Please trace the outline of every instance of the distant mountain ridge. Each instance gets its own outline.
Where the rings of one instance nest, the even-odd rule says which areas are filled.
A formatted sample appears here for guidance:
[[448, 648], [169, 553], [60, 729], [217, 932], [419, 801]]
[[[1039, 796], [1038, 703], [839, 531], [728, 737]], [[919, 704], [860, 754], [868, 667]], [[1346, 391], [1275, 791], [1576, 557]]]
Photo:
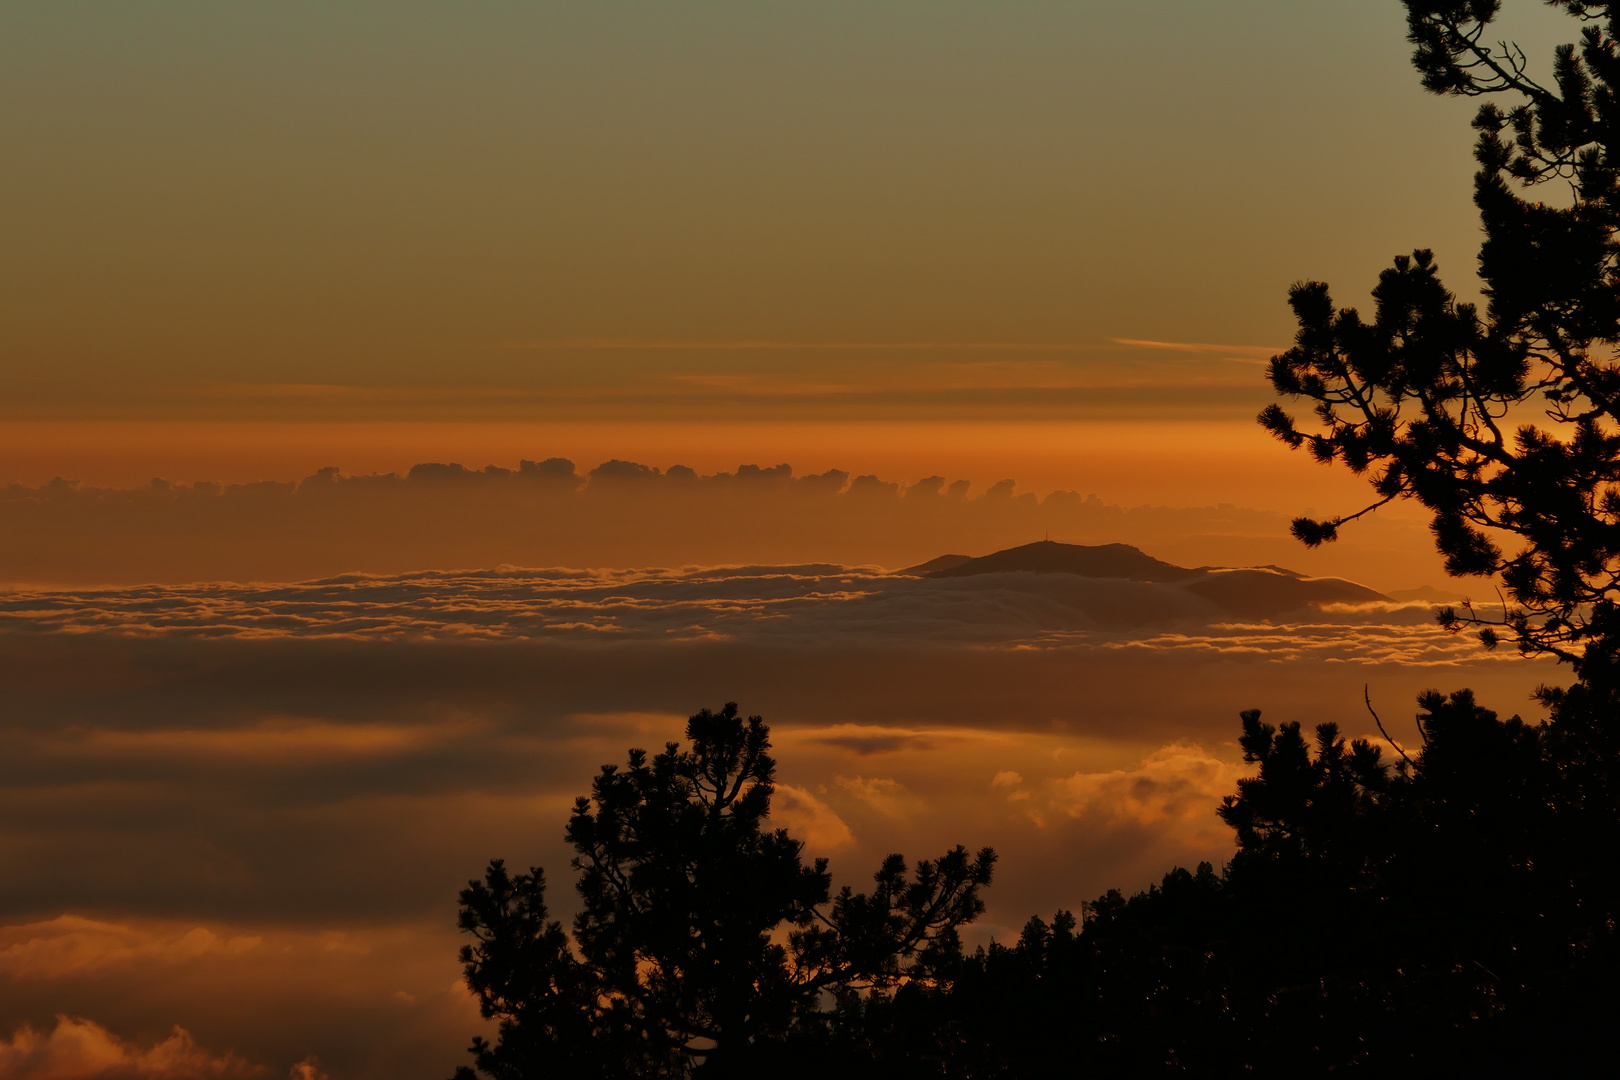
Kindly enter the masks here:
[[934, 576], [937, 572], [952, 569], [966, 563], [973, 562], [975, 557], [955, 554], [944, 554], [924, 563], [895, 572], [900, 575], [925, 577]]
[[997, 573], [1065, 574], [1088, 578], [1171, 584], [1212, 602], [1229, 614], [1240, 617], [1264, 618], [1322, 604], [1390, 601], [1390, 597], [1344, 578], [1312, 578], [1278, 566], [1237, 568], [1211, 567], [1185, 568], [1158, 559], [1129, 544], [1075, 545], [1045, 540], [1000, 551], [981, 557], [946, 555], [897, 572], [904, 575], [940, 579], [960, 578]]
[[1000, 572], [1070, 573], [1085, 577], [1106, 578], [1161, 582], [1181, 581], [1197, 575], [1200, 571], [1180, 567], [1152, 557], [1133, 546], [1125, 544], [1085, 545], [1066, 544], [1047, 540], [1003, 550], [981, 557], [968, 559], [955, 565], [935, 568], [925, 575], [932, 577], [961, 577]]

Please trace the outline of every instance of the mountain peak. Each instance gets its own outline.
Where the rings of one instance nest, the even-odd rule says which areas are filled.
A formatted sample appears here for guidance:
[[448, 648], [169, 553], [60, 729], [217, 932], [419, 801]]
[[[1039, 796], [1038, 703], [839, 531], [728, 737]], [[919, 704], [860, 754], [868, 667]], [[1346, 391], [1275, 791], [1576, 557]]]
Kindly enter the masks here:
[[1164, 585], [1208, 600], [1230, 616], [1242, 618], [1268, 618], [1324, 604], [1386, 601], [1390, 598], [1359, 584], [1338, 578], [1312, 578], [1278, 566], [1235, 568], [1207, 566], [1189, 569], [1159, 560], [1128, 544], [1078, 545], [1043, 540], [976, 558], [949, 554], [900, 572], [913, 576], [940, 579], [1002, 573], [1066, 574], [1085, 578], [1121, 580]]
[[941, 578], [1005, 572], [1064, 573], [1097, 578], [1116, 578], [1139, 581], [1168, 582], [1185, 580], [1199, 575], [1199, 571], [1177, 566], [1155, 558], [1128, 544], [1080, 545], [1043, 540], [976, 558], [944, 556], [905, 571], [922, 576]]

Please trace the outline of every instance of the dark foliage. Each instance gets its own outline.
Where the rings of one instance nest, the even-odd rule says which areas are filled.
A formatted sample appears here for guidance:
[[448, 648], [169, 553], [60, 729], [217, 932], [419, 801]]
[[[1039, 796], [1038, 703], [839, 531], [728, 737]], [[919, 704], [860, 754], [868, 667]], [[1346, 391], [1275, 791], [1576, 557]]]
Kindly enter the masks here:
[[962, 962], [958, 927], [980, 915], [995, 856], [988, 848], [973, 856], [960, 847], [912, 869], [899, 854], [884, 860], [869, 894], [845, 888], [832, 897], [826, 860], [804, 865], [801, 844], [782, 829], [766, 830], [775, 771], [765, 724], [728, 704], [719, 714], [702, 711], [687, 722], [688, 750], [672, 742], [654, 758], [632, 749], [626, 767], [603, 766], [589, 798], [579, 798], [565, 834], [574, 848], [581, 906], [571, 934], [547, 918], [542, 871], [511, 877], [499, 859], [461, 894], [461, 926], [478, 940], [461, 952], [468, 980], [486, 1017], [500, 1020], [497, 1042], [474, 1041], [475, 1068], [461, 1068], [458, 1077], [604, 1077], [734, 1076], [762, 1069], [791, 1072], [799, 1056], [789, 1043], [825, 1047], [832, 1021], [823, 1004], [899, 988], [936, 986], [941, 972]]
[[[1276, 404], [1265, 409], [1260, 421], [1287, 444], [1369, 475], [1377, 500], [1363, 511], [1325, 520], [1298, 519], [1294, 534], [1309, 545], [1334, 540], [1341, 525], [1395, 499], [1414, 498], [1430, 512], [1436, 542], [1452, 574], [1494, 576], [1503, 588], [1499, 617], [1469, 606], [1442, 616], [1448, 626], [1474, 626], [1488, 647], [1505, 631], [1526, 653], [1550, 652], [1572, 662], [1588, 681], [1601, 672], [1580, 667], [1589, 658], [1606, 670], [1620, 643], [1616, 568], [1620, 559], [1620, 369], [1612, 360], [1620, 333], [1620, 278], [1614, 229], [1620, 221], [1620, 6], [1552, 0], [1578, 21], [1579, 42], [1556, 50], [1550, 82], [1536, 81], [1522, 52], [1491, 37], [1499, 0], [1405, 0], [1415, 61], [1426, 88], [1439, 94], [1487, 97], [1478, 111], [1475, 196], [1485, 234], [1478, 263], [1489, 305], [1484, 312], [1454, 300], [1428, 251], [1396, 259], [1374, 289], [1375, 315], [1369, 323], [1353, 309], [1336, 309], [1325, 283], [1297, 284], [1290, 297], [1300, 327], [1294, 348], [1271, 361], [1270, 378], [1279, 393], [1311, 402], [1317, 425], [1308, 431]], [[1552, 204], [1528, 197], [1535, 188], [1555, 181], [1567, 199]]]
[[872, 1002], [852, 1021], [871, 1046], [867, 1059], [899, 1058], [888, 1074], [968, 1078], [1170, 1074], [1298, 1077], [1320, 1075], [1609, 1075], [1620, 1048], [1610, 1019], [1617, 1008], [1614, 869], [1603, 853], [1618, 850], [1612, 770], [1573, 752], [1585, 722], [1567, 697], [1546, 726], [1499, 719], [1464, 692], [1420, 698], [1426, 747], [1392, 769], [1374, 746], [1343, 740], [1329, 723], [1308, 739], [1296, 723], [1274, 728], [1245, 713], [1242, 746], [1257, 771], [1220, 810], [1237, 835], [1239, 851], [1224, 871], [1176, 869], [1149, 891], [1127, 898], [1114, 891], [1088, 906], [1082, 931], [1069, 914], [1031, 922], [1012, 946], [993, 945], [962, 961], [948, 990]]
[[540, 871], [512, 877], [498, 860], [462, 894], [462, 924], [478, 941], [463, 951], [469, 984], [500, 1027], [496, 1042], [474, 1042], [476, 1070], [493, 1078], [707, 1076], [993, 1078], [1179, 1073], [1292, 1077], [1317, 1075], [1604, 1074], [1620, 1052], [1610, 1019], [1619, 1005], [1615, 850], [1620, 850], [1613, 716], [1607, 700], [1583, 685], [1547, 696], [1553, 719], [1537, 726], [1495, 716], [1466, 692], [1423, 694], [1418, 723], [1425, 745], [1393, 762], [1365, 741], [1346, 742], [1333, 725], [1274, 727], [1245, 712], [1241, 748], [1256, 772], [1219, 810], [1239, 848], [1227, 867], [1172, 870], [1157, 887], [1128, 898], [1114, 891], [1086, 906], [1083, 926], [1069, 913], [1029, 921], [1017, 942], [963, 954], [955, 929], [978, 915], [993, 856], [955, 850], [909, 875], [898, 855], [884, 862], [872, 893], [829, 896], [825, 863], [803, 866], [796, 841], [762, 828], [773, 767], [762, 723], [703, 712], [690, 721], [691, 747], [605, 769], [569, 824], [584, 905], [571, 936], [547, 917]]
[[[492, 861], [482, 882], [474, 881], [461, 894], [460, 926], [478, 942], [460, 950], [468, 985], [478, 998], [483, 1016], [500, 1018], [498, 1042], [475, 1038], [471, 1049], [478, 1070], [497, 1080], [523, 1080], [533, 1075], [536, 1062], [544, 1062], [547, 1075], [572, 1078], [607, 1074], [613, 1064], [624, 1068], [635, 1049], [627, 1011], [619, 1002], [604, 1011], [600, 1008], [603, 985], [596, 972], [577, 962], [570, 949], [569, 937], [559, 922], [548, 920], [543, 872], [539, 868], [513, 878], [499, 859]], [[472, 1069], [461, 1068], [456, 1076], [473, 1076]]]

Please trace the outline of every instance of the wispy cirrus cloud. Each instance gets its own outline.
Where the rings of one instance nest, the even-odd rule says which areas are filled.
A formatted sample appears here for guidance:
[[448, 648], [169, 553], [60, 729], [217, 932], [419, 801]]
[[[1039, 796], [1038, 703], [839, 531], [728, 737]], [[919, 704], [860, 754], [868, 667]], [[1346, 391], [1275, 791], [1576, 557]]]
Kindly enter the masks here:
[[1253, 346], [1187, 342], [1178, 342], [1116, 337], [1108, 340], [1117, 345], [1135, 349], [1178, 352], [1210, 356], [1218, 356], [1227, 359], [1263, 362], [1286, 350], [1277, 346]]
[[569, 339], [553, 341], [508, 342], [503, 348], [528, 351], [599, 351], [622, 352], [649, 351], [795, 351], [1000, 352], [1047, 352], [1080, 353], [1106, 349], [1106, 345], [1091, 343], [1033, 342], [871, 341], [797, 341], [749, 339], [671, 340], [646, 339]]

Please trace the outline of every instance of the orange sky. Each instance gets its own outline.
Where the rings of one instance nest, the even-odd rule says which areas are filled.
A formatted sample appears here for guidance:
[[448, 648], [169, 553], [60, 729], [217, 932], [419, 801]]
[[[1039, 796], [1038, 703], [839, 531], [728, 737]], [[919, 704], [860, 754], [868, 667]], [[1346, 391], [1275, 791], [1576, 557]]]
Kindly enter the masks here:
[[1240, 419], [958, 421], [602, 422], [418, 422], [384, 423], [260, 422], [15, 422], [0, 427], [1, 481], [37, 486], [59, 475], [97, 486], [130, 487], [159, 476], [177, 482], [241, 483], [263, 479], [296, 480], [332, 464], [349, 474], [404, 471], [421, 461], [455, 462], [474, 468], [561, 456], [574, 460], [581, 473], [613, 457], [664, 467], [682, 463], [703, 473], [733, 470], [740, 464], [791, 464], [799, 475], [838, 468], [908, 483], [935, 474], [971, 479], [982, 488], [1009, 477], [1024, 491], [1074, 490], [1120, 504], [1206, 505], [1224, 502], [1293, 513], [1361, 499], [1365, 484], [1344, 470], [1326, 470], [1299, 454], [1290, 454], [1247, 417]]

